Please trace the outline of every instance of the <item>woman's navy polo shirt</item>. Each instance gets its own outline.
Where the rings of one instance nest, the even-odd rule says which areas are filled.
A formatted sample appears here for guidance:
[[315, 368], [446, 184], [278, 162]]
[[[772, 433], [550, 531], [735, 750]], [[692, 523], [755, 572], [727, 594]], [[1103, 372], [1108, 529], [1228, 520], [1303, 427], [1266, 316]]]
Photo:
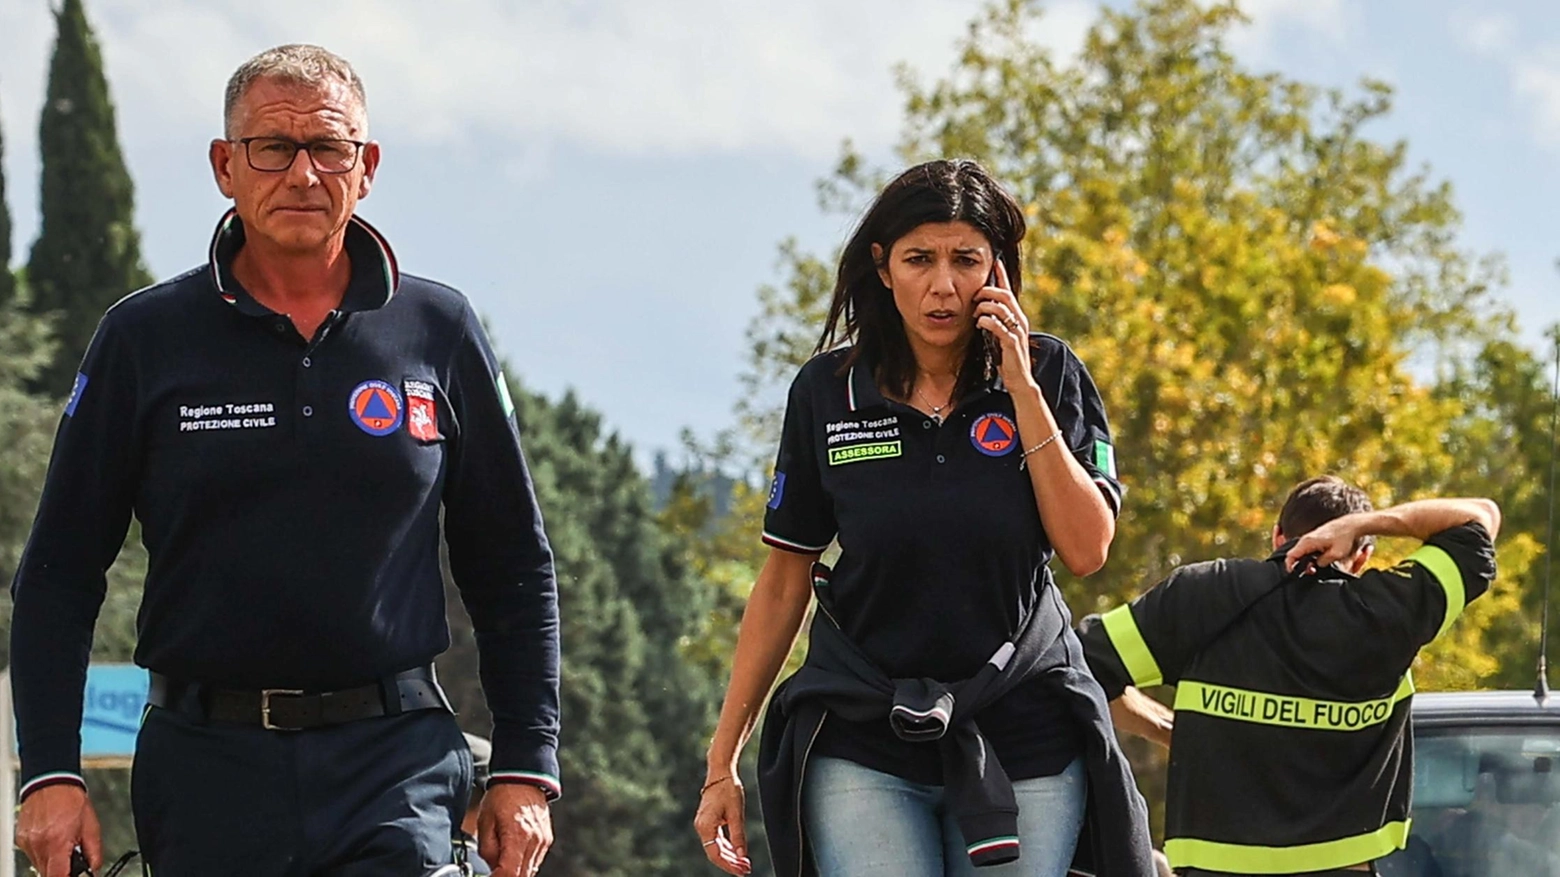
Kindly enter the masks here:
[[[806, 553], [823, 551], [837, 538], [842, 549], [829, 585], [845, 632], [892, 678], [968, 679], [1016, 631], [1050, 577], [1046, 566], [1053, 552], [1042, 525], [1028, 472], [1020, 469], [1021, 451], [1013, 403], [999, 378], [964, 399], [942, 425], [907, 405], [885, 399], [876, 386], [870, 363], [860, 362], [842, 371], [849, 349], [825, 352], [804, 365], [791, 388], [762, 538], [773, 547]], [[1117, 512], [1121, 497], [1107, 419], [1097, 388], [1080, 360], [1061, 339], [1038, 333], [1031, 335], [1032, 371], [1069, 447]], [[983, 711], [978, 722], [1012, 779], [1056, 774], [1077, 755], [1081, 735], [1062, 705], [1036, 679]], [[936, 745], [901, 741], [881, 722], [858, 724], [833, 719], [824, 726], [813, 752], [840, 757], [921, 783], [941, 782]]]

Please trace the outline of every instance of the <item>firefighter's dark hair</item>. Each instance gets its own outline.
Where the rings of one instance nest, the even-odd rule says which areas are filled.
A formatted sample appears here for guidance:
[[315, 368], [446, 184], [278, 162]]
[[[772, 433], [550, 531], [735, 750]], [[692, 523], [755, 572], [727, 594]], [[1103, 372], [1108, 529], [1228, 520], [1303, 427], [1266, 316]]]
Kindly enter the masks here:
[[[1298, 538], [1327, 522], [1347, 514], [1373, 510], [1373, 504], [1363, 491], [1335, 476], [1327, 475], [1311, 478], [1298, 484], [1290, 493], [1284, 503], [1278, 519], [1278, 530], [1285, 540]], [[1374, 543], [1374, 536], [1361, 537], [1354, 547], [1356, 551]]]

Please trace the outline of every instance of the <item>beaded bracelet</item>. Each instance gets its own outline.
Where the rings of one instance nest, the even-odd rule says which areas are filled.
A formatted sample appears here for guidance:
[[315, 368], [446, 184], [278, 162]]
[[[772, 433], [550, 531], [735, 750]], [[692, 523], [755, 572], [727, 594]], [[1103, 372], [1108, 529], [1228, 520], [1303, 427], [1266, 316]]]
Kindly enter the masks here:
[[1062, 436], [1062, 432], [1059, 428], [1058, 430], [1037, 444], [1021, 453], [1020, 464], [1020, 470], [1024, 469], [1027, 461], [1028, 456], [1044, 448], [1058, 439]]

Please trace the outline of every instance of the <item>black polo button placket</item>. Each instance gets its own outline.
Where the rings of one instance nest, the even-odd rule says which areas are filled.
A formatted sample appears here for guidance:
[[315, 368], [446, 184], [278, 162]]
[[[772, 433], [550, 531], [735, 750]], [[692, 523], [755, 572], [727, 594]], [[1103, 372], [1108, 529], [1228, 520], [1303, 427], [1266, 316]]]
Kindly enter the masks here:
[[321, 354], [320, 347], [346, 315], [342, 311], [336, 310], [327, 315], [311, 341], [304, 339], [287, 316], [272, 314], [260, 317], [272, 335], [288, 343], [292, 351], [302, 347], [302, 356], [295, 360], [292, 406], [302, 416], [297, 419], [296, 437], [310, 443], [317, 442], [324, 427], [315, 419], [316, 409], [323, 403], [322, 370], [314, 367]]
[[936, 430], [932, 433], [933, 439], [934, 460], [937, 466], [943, 466], [947, 464], [952, 451], [950, 444], [960, 434], [956, 424], [960, 418], [960, 413], [956, 410], [949, 415], [942, 423], [938, 424]]
[[318, 442], [325, 427], [320, 420], [315, 420], [315, 414], [320, 405], [328, 405], [322, 386], [327, 369], [322, 359], [319, 368], [315, 368], [315, 360], [323, 355], [322, 346], [343, 318], [343, 312], [334, 309], [319, 326], [312, 341], [307, 343], [295, 371], [294, 399], [303, 416], [298, 435], [310, 444]]
[[[927, 417], [924, 412], [909, 405], [886, 399], [883, 403], [884, 410], [893, 415], [906, 427], [916, 419], [920, 419], [924, 438], [918, 439], [908, 430], [903, 431], [904, 453], [908, 459], [926, 461], [920, 465], [935, 463], [937, 467], [946, 464], [947, 458], [945, 444], [947, 436], [956, 431], [950, 429], [947, 421], [939, 423]], [[932, 467], [931, 472], [940, 471]]]

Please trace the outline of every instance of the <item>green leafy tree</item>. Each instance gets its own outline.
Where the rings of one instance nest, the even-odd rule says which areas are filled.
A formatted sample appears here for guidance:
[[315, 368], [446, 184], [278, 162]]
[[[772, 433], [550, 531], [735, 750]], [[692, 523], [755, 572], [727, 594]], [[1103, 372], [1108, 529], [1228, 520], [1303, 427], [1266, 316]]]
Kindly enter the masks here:
[[[760, 540], [750, 524], [761, 517], [768, 493], [740, 479], [733, 480], [717, 474], [735, 468], [741, 451], [729, 441], [717, 442], [714, 447], [702, 447], [686, 432], [683, 438], [689, 459], [676, 478], [660, 516], [662, 528], [682, 550], [697, 579], [708, 584], [714, 597], [701, 630], [683, 648], [690, 660], [707, 669], [711, 682], [709, 723], [699, 732], [700, 756], [695, 775], [704, 777], [703, 746], [707, 743], [725, 688], [745, 601], [769, 550]], [[758, 799], [757, 745], [749, 745], [743, 754], [739, 767], [747, 795], [747, 837], [755, 875], [763, 877], [772, 873]], [[803, 652], [796, 650], [788, 669], [794, 670]], [[717, 495], [710, 491], [711, 485], [721, 485], [723, 492]]]
[[[52, 353], [46, 321], [20, 310], [14, 302], [0, 305], [0, 447], [7, 449], [0, 457], [0, 580], [10, 584], [31, 525], [48, 460], [58, 411], [54, 402], [26, 393], [25, 384], [35, 376]], [[9, 611], [3, 614], [8, 643]], [[9, 590], [4, 597], [8, 604]]]
[[[8, 585], [0, 594], [0, 664], [9, 664], [10, 615], [10, 585], [28, 536], [47, 469], [61, 406], [58, 400], [39, 394], [36, 388], [49, 386], [45, 375], [61, 349], [54, 329], [65, 318], [58, 308], [36, 308], [36, 294], [10, 271], [12, 231], [2, 172], [0, 168], [0, 447], [7, 449], [0, 457], [0, 581]], [[118, 561], [109, 569], [107, 593], [94, 636], [94, 661], [130, 661], [136, 634], [135, 622], [146, 569], [146, 555], [135, 526]], [[109, 850], [134, 848], [133, 820], [130, 813], [128, 772], [121, 770], [94, 771], [89, 779]], [[86, 328], [89, 337], [98, 317], [94, 313]], [[129, 279], [144, 283], [144, 275]], [[112, 137], [111, 109], [108, 128]]]
[[104, 310], [124, 295], [151, 282], [141, 259], [139, 237], [133, 223], [133, 186], [120, 151], [113, 108], [99, 50], [81, 0], [65, 0], [56, 12], [57, 38], [50, 67], [46, 101], [40, 121], [41, 179], [41, 234], [32, 249], [28, 265], [31, 305], [36, 312], [58, 314], [55, 329], [58, 345], [54, 358], [33, 383], [34, 389], [62, 397], [70, 388], [79, 362]]
[[[1439, 393], [1463, 401], [1465, 413], [1447, 439], [1469, 483], [1469, 492], [1499, 497], [1503, 510], [1500, 605], [1485, 607], [1476, 603], [1469, 611], [1491, 616], [1479, 639], [1485, 654], [1474, 656], [1474, 666], [1459, 668], [1469, 685], [1476, 683], [1495, 687], [1526, 688], [1534, 684], [1546, 564], [1543, 556], [1550, 510], [1549, 473], [1556, 402], [1553, 388], [1554, 348], [1543, 358], [1517, 343], [1516, 325], [1509, 322], [1503, 336], [1484, 342], [1477, 355], [1464, 363], [1439, 387]], [[1550, 667], [1557, 666], [1560, 648], [1552, 639], [1548, 656]], [[1560, 325], [1549, 329], [1550, 344], [1560, 344]]]
[[[0, 446], [7, 450], [0, 458], [0, 581], [9, 583], [14, 573], [37, 500], [52, 441], [53, 412], [44, 400], [28, 395], [26, 387], [52, 359], [54, 348], [48, 320], [29, 313], [19, 294], [17, 280], [10, 268], [12, 230], [4, 183], [3, 141], [0, 137]], [[8, 643], [9, 611], [4, 614]]]
[[15, 297], [16, 279], [10, 268], [12, 253], [12, 224], [6, 197], [4, 167], [4, 145], [3, 132], [0, 132], [0, 308], [12, 303]]
[[[1190, 0], [1147, 0], [1128, 10], [1103, 9], [1075, 63], [1062, 64], [1032, 38], [1044, 14], [1039, 3], [1008, 0], [990, 5], [971, 25], [952, 72], [928, 86], [902, 70], [907, 120], [899, 157], [907, 163], [941, 155], [975, 157], [1014, 190], [1031, 219], [1023, 266], [1027, 306], [1036, 327], [1068, 339], [1099, 381], [1111, 418], [1129, 496], [1108, 567], [1091, 578], [1063, 582], [1074, 609], [1089, 612], [1121, 601], [1177, 564], [1214, 556], [1261, 553], [1287, 486], [1312, 473], [1333, 472], [1358, 482], [1380, 503], [1476, 486], [1448, 441], [1449, 431], [1483, 421], [1466, 400], [1424, 376], [1448, 379], [1475, 358], [1481, 342], [1509, 336], [1509, 318], [1489, 293], [1503, 279], [1498, 261], [1469, 254], [1456, 245], [1460, 219], [1447, 184], [1408, 164], [1406, 144], [1372, 141], [1365, 129], [1391, 110], [1390, 88], [1368, 80], [1353, 94], [1246, 69], [1227, 49], [1228, 32], [1243, 21], [1234, 5], [1206, 6]], [[788, 276], [782, 287], [761, 292], [750, 379], [760, 386], [792, 371], [811, 349], [833, 279], [824, 261], [786, 244], [780, 251]], [[1492, 609], [1510, 615], [1509, 586], [1533, 558], [1531, 548], [1512, 538], [1502, 556], [1508, 576], [1492, 599], [1426, 660], [1427, 683], [1467, 684], [1491, 678], [1496, 668], [1483, 637]], [[835, 175], [821, 185], [824, 204], [856, 210], [886, 176], [848, 148]]]
[[[0, 581], [8, 586], [0, 592], [0, 665], [8, 664], [11, 613], [9, 588], [31, 527], [48, 463], [61, 407], [60, 401], [31, 394], [25, 388], [49, 360], [53, 347], [48, 320], [24, 310], [27, 289], [21, 288], [16, 300], [0, 303], [0, 447], [7, 449], [0, 457]], [[120, 558], [108, 572], [108, 589], [94, 636], [93, 661], [123, 662], [131, 659], [135, 640], [135, 619], [146, 569], [146, 559], [137, 528], [132, 529]], [[119, 769], [92, 771], [88, 778], [109, 849], [116, 851], [135, 847], [133, 821], [130, 813], [128, 772]]]
[[[1547, 461], [1547, 400], [1534, 358], [1515, 343], [1514, 319], [1490, 294], [1505, 278], [1498, 258], [1471, 253], [1458, 244], [1461, 220], [1448, 183], [1409, 163], [1407, 144], [1372, 139], [1369, 127], [1392, 110], [1391, 87], [1368, 79], [1352, 90], [1327, 89], [1247, 67], [1228, 50], [1229, 33], [1244, 21], [1235, 3], [1142, 0], [1128, 9], [1103, 8], [1075, 60], [1063, 63], [1033, 37], [1045, 24], [1041, 2], [996, 0], [971, 23], [952, 70], [929, 84], [901, 69], [906, 121], [897, 157], [905, 164], [942, 156], [974, 157], [1012, 188], [1031, 220], [1022, 270], [1032, 324], [1069, 341], [1098, 381], [1110, 413], [1127, 497], [1109, 565], [1084, 581], [1063, 576], [1063, 589], [1076, 613], [1098, 611], [1125, 600], [1179, 564], [1218, 556], [1261, 554], [1286, 488], [1305, 476], [1330, 471], [1362, 485], [1379, 504], [1435, 493], [1485, 493], [1513, 507], [1500, 543], [1501, 579], [1453, 631], [1422, 656], [1416, 670], [1422, 689], [1512, 683], [1515, 667], [1531, 668], [1534, 561], [1542, 549], [1537, 473]], [[780, 248], [783, 282], [760, 291], [761, 312], [751, 327], [750, 407], [740, 412], [757, 443], [773, 447], [780, 386], [811, 353], [832, 287], [832, 262], [787, 243]], [[824, 209], [856, 213], [889, 176], [847, 145], [834, 175], [819, 184]], [[1412, 547], [1388, 543], [1381, 559], [1388, 562]]]
[[[566, 792], [554, 809], [557, 842], [546, 871], [561, 875], [682, 875], [707, 867], [690, 828], [703, 768], [705, 740], [718, 706], [718, 665], [693, 647], [707, 639], [717, 594], [687, 561], [685, 551], [664, 529], [652, 501], [649, 481], [635, 467], [629, 447], [603, 431], [599, 417], [568, 395], [556, 403], [511, 384], [527, 455], [556, 559], [559, 580], [563, 655], [563, 738], [560, 752]], [[469, 624], [451, 589], [454, 647], [440, 659], [441, 675], [461, 711], [463, 726], [480, 734], [489, 728], [476, 680], [476, 655]]]

